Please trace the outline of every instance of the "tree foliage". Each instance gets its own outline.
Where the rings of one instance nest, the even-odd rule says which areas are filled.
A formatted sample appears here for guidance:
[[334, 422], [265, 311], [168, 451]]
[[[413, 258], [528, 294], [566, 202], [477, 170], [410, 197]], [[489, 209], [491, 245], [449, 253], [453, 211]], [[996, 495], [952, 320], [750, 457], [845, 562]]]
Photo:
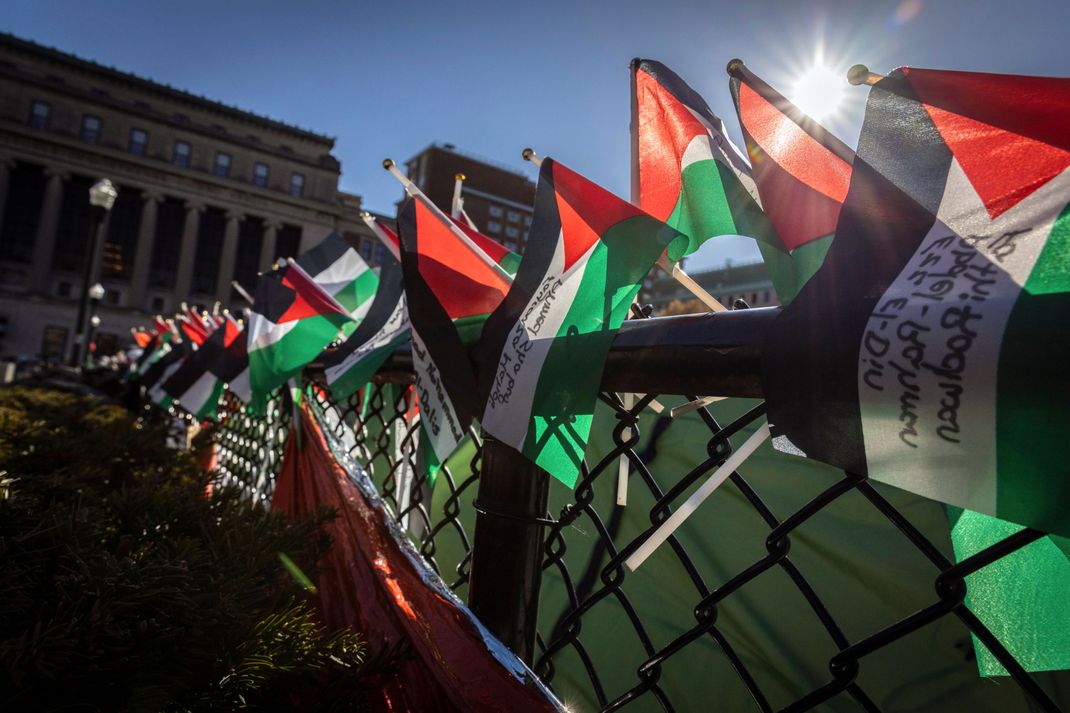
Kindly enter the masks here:
[[208, 496], [206, 475], [199, 471], [188, 453], [165, 448], [162, 428], [138, 423], [127, 412], [86, 396], [39, 389], [0, 389], [0, 633], [0, 710], [203, 711], [228, 710], [349, 710], [360, 707], [366, 645], [355, 631], [324, 632], [302, 590], [279, 561], [282, 552], [309, 575], [329, 544], [320, 526], [332, 516], [327, 510], [306, 521], [292, 522], [242, 499], [237, 491], [218, 487]]

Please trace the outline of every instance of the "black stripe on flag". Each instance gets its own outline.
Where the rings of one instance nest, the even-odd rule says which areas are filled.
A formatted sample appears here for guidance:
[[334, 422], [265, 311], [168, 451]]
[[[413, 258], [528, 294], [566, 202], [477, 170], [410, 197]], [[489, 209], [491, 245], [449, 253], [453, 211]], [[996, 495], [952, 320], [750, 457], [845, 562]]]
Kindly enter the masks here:
[[501, 355], [516, 323], [521, 319], [523, 312], [539, 288], [551, 267], [561, 233], [561, 224], [553, 178], [554, 160], [545, 157], [541, 165], [533, 212], [533, 219], [523, 257], [511, 287], [502, 302], [489, 317], [484, 327], [481, 338], [473, 353], [479, 376], [479, 404], [486, 404], [492, 389]]
[[340, 363], [374, 336], [387, 322], [397, 306], [404, 290], [401, 264], [386, 252], [381, 263], [378, 287], [370, 307], [365, 317], [352, 334], [335, 349], [324, 353], [322, 360], [325, 367], [331, 367]]
[[643, 71], [652, 77], [667, 91], [676, 99], [700, 115], [713, 127], [719, 127], [722, 123], [721, 119], [715, 115], [703, 98], [673, 71], [661, 63], [655, 60], [635, 58], [631, 62], [632, 71]]
[[878, 302], [931, 229], [951, 164], [951, 155], [907, 81], [897, 72], [871, 89], [849, 190], [836, 228], [836, 237], [821, 268], [777, 318], [762, 347], [762, 376], [770, 423], [775, 426], [774, 435], [783, 435], [809, 456], [853, 472], [867, 473], [858, 390], [859, 356], [868, 321], [878, 309]]
[[420, 273], [419, 262], [418, 230], [415, 199], [409, 198], [401, 208], [398, 219], [402, 267], [410, 321], [413, 330], [423, 342], [440, 374], [440, 380], [464, 428], [478, 416], [477, 387], [473, 364], [452, 320]]
[[353, 249], [348, 242], [336, 233], [331, 233], [320, 243], [297, 258], [297, 263], [310, 277], [314, 278], [322, 272], [326, 270], [343, 257], [346, 252]]

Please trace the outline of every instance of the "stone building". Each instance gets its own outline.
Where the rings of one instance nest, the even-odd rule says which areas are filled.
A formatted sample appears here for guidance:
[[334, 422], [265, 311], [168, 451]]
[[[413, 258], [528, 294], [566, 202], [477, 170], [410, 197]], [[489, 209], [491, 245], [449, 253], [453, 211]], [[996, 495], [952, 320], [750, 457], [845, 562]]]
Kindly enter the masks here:
[[[711, 295], [727, 307], [731, 307], [735, 299], [742, 299], [751, 307], [765, 307], [779, 305], [779, 300], [763, 262], [756, 262], [751, 264], [731, 265], [716, 269], [694, 272], [689, 271], [689, 275]], [[652, 271], [651, 287], [640, 296], [640, 301], [652, 304], [659, 311], [664, 310], [671, 302], [688, 303], [696, 298], [677, 281], [660, 271]], [[695, 311], [706, 311], [705, 307], [696, 302]]]
[[407, 175], [435, 204], [446, 210], [451, 206], [456, 174], [465, 174], [462, 190], [465, 211], [482, 233], [493, 238], [515, 252], [522, 252], [531, 225], [536, 186], [528, 177], [521, 173], [459, 151], [451, 144], [433, 144], [406, 162]]
[[103, 228], [104, 243], [95, 278], [107, 289], [98, 313], [101, 319], [97, 344], [105, 350], [126, 338], [130, 327], [146, 323], [152, 314], [173, 312], [181, 302], [242, 306], [230, 283], [233, 278], [252, 291], [258, 274], [278, 258], [297, 255], [335, 230], [349, 235], [372, 263], [377, 255], [375, 238], [359, 219], [360, 197], [339, 192], [340, 163], [332, 154], [334, 139], [4, 34], [0, 34], [0, 329], [0, 355], [59, 356], [69, 348], [90, 240], [88, 189], [99, 178], [108, 177], [120, 192]]

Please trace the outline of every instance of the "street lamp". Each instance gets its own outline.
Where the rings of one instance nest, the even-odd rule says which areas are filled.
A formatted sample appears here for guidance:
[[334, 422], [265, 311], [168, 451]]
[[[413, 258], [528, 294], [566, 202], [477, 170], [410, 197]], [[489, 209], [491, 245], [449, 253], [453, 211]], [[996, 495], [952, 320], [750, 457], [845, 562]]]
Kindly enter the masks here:
[[[98, 283], [91, 289], [91, 295], [92, 313], [89, 320], [89, 327], [87, 331], [86, 339], [87, 349], [93, 346], [96, 332], [101, 323], [101, 319], [96, 313], [96, 306], [104, 292], [104, 288]], [[87, 352], [84, 358], [82, 366], [89, 362], [90, 356], [94, 357], [94, 364], [96, 360], [95, 356]], [[95, 292], [99, 287], [99, 293]], [[98, 295], [94, 300], [94, 295]]]
[[[84, 361], [84, 355], [87, 344], [84, 339], [86, 315], [91, 290], [90, 283], [94, 278], [97, 268], [97, 259], [102, 239], [102, 231], [106, 215], [111, 209], [117, 197], [118, 193], [111, 181], [104, 177], [89, 189], [89, 200], [91, 207], [91, 216], [89, 228], [89, 239], [90, 249], [86, 257], [83, 272], [81, 296], [70, 359], [72, 366], [81, 366]], [[95, 288], [99, 287], [97, 301], [103, 297], [104, 288], [96, 283]]]
[[[109, 179], [104, 178], [94, 184], [89, 191], [89, 200], [91, 207], [90, 233], [89, 237], [90, 249], [85, 261], [83, 273], [81, 296], [75, 329], [75, 334], [69, 360], [72, 366], [80, 367], [83, 363], [86, 344], [83, 338], [85, 330], [87, 309], [91, 290], [90, 283], [94, 280], [97, 264], [97, 258], [100, 248], [104, 219], [113, 206], [118, 194], [117, 190]], [[99, 283], [92, 287], [100, 289], [97, 301], [103, 297], [104, 289]]]

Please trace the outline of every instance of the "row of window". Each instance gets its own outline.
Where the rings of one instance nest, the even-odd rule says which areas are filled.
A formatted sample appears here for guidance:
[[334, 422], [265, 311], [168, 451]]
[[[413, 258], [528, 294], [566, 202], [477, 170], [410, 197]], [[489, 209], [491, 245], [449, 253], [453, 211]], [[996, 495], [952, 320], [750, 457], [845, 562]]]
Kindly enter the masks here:
[[[490, 216], [496, 218], [501, 218], [504, 212], [507, 222], [516, 223], [520, 222], [521, 216], [520, 212], [513, 210], [505, 211], [501, 206], [495, 205], [490, 205], [488, 211]], [[523, 220], [525, 226], [530, 226], [532, 219], [530, 215], [524, 215]]]
[[[102, 132], [102, 122], [99, 117], [89, 114], [83, 114], [79, 139], [86, 143], [93, 144], [98, 143]], [[50, 106], [46, 101], [34, 100], [31, 105], [29, 124], [32, 128], [47, 129], [50, 113]], [[131, 155], [143, 156], [147, 155], [149, 135], [145, 129], [131, 128], [127, 150]], [[174, 165], [182, 167], [190, 167], [193, 148], [188, 141], [176, 140], [173, 147], [171, 160]], [[226, 178], [230, 176], [232, 156], [224, 151], [216, 151], [211, 171], [214, 175]], [[253, 167], [252, 184], [261, 187], [269, 187], [270, 167], [264, 162], [255, 162]], [[305, 177], [302, 173], [292, 172], [287, 190], [291, 196], [300, 197], [304, 194]]]
[[[502, 232], [502, 224], [497, 221], [487, 221], [487, 233], [498, 233]], [[514, 238], [520, 238], [520, 231], [517, 227], [511, 226], [506, 226], [504, 230], [505, 237]]]

